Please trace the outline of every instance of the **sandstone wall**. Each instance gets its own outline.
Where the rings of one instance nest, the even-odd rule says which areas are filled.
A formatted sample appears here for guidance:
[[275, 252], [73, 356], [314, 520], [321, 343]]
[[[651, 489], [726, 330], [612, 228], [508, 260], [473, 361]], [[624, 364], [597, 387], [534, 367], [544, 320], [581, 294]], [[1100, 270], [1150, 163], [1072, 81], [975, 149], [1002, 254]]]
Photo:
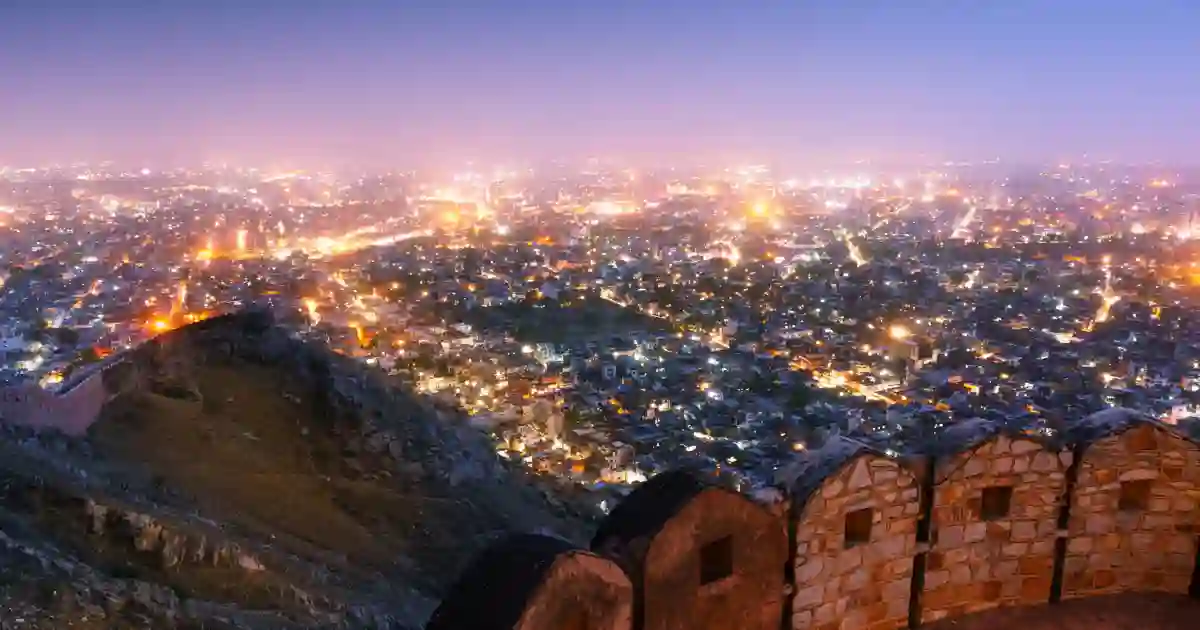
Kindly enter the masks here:
[[517, 630], [628, 630], [631, 626], [631, 610], [632, 594], [629, 579], [614, 563], [583, 551], [561, 555], [553, 564], [539, 587], [526, 604], [525, 609], [517, 626]]
[[1059, 506], [1065, 491], [1065, 471], [1070, 462], [1071, 452], [1050, 452], [1032, 440], [995, 436], [970, 450], [936, 462], [936, 483], [932, 510], [933, 540], [927, 559], [922, 604], [922, 621], [932, 621], [1002, 606], [1044, 604], [1050, 599]]
[[[780, 517], [729, 491], [710, 488], [696, 494], [648, 533], [611, 536], [601, 549], [633, 580], [633, 630], [776, 628], [782, 622], [797, 630], [892, 630], [907, 626], [911, 608], [921, 624], [1003, 606], [1036, 606], [1054, 601], [1057, 570], [1062, 597], [1072, 598], [1128, 591], [1163, 591], [1181, 594], [1200, 587], [1200, 578], [1193, 578], [1200, 524], [1200, 446], [1144, 418], [1106, 425], [1112, 414], [1095, 418], [1070, 440], [1075, 450], [1053, 450], [1029, 439], [996, 433], [966, 451], [925, 462], [920, 482], [909, 467], [866, 448], [819, 453], [794, 499], [794, 573], [787, 618], [780, 603], [783, 583]], [[704, 548], [729, 536], [732, 541], [725, 574], [705, 577]], [[570, 606], [557, 606], [543, 618], [562, 629], [588, 628]], [[928, 510], [930, 542], [918, 543], [918, 531], [925, 533], [924, 510]]]
[[1200, 447], [1159, 427], [1143, 424], [1095, 442], [1084, 450], [1079, 463], [1077, 482], [1070, 508], [1069, 535], [1063, 580], [1063, 597], [1072, 598], [1126, 591], [1163, 591], [1186, 594], [1192, 578], [1200, 520]]
[[581, 549], [562, 539], [538, 534], [517, 534], [495, 540], [476, 557], [434, 612], [426, 626], [426, 630], [630, 630], [632, 623], [632, 587], [628, 576], [613, 562]]
[[[919, 508], [918, 487], [914, 476], [896, 462], [885, 457], [868, 454], [855, 457], [830, 478], [805, 502], [796, 528], [795, 590], [792, 602], [792, 627], [798, 630], [808, 628], [827, 630], [891, 629], [905, 626], [907, 620]], [[871, 509], [869, 540], [856, 544], [846, 541], [847, 515], [855, 511]]]
[[[722, 489], [711, 488], [700, 493], [661, 528], [648, 547], [641, 572], [642, 630], [724, 630], [730, 628], [749, 630], [777, 630], [782, 616], [784, 590], [783, 569], [787, 556], [785, 525], [781, 519], [744, 497]], [[731, 574], [705, 583], [701, 564], [704, 546], [722, 541], [730, 536]]]

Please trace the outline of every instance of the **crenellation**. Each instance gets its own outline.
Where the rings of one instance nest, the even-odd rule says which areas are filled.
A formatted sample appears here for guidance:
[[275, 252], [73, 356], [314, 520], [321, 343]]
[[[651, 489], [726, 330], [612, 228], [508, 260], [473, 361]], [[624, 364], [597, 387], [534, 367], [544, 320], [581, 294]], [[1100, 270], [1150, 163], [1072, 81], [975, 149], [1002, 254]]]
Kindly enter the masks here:
[[[552, 573], [572, 602], [593, 601], [587, 615], [608, 630], [707, 628], [777, 628], [781, 621], [795, 630], [892, 630], [910, 625], [910, 609], [919, 625], [1007, 606], [1034, 606], [1056, 600], [1131, 591], [1186, 593], [1192, 588], [1200, 523], [1200, 447], [1157, 424], [1139, 421], [1120, 424], [1064, 444], [1048, 444], [1020, 435], [994, 433], [921, 460], [903, 462], [846, 440], [807, 456], [816, 458], [809, 474], [795, 483], [784, 523], [778, 509], [768, 510], [735, 493], [682, 481], [678, 476], [648, 483], [626, 500], [658, 515], [642, 523], [618, 506], [593, 542], [593, 554], [565, 549], [584, 571]], [[725, 536], [731, 537], [730, 574], [714, 583], [701, 583], [702, 547]], [[542, 597], [535, 613], [527, 602], [524, 628], [560, 627], [558, 618], [581, 606], [552, 606]], [[921, 479], [930, 465], [935, 474], [925, 507]], [[926, 506], [930, 522], [930, 541], [917, 540]], [[686, 490], [678, 497], [660, 491], [674, 478]], [[633, 605], [623, 604], [621, 578], [628, 577]], [[782, 573], [789, 528], [793, 555]], [[590, 588], [606, 591], [592, 598]]]
[[[1078, 482], [1072, 503], [1064, 578], [1063, 598], [1073, 598], [1132, 590], [1144, 590], [1186, 593], [1191, 583], [1196, 553], [1195, 525], [1200, 522], [1196, 499], [1200, 492], [1200, 446], [1152, 423], [1135, 423], [1103, 437], [1081, 449]], [[1135, 483], [1151, 484], [1143, 504], [1135, 495]]]
[[937, 465], [938, 476], [932, 510], [932, 525], [935, 535], [930, 557], [941, 556], [942, 563], [959, 568], [960, 576], [974, 576], [933, 585], [926, 579], [921, 617], [925, 622], [944, 617], [959, 609], [977, 611], [999, 606], [1032, 604], [1048, 601], [1053, 567], [1053, 553], [1059, 498], [1065, 489], [1063, 462], [1054, 452], [1029, 439], [996, 435], [965, 451], [941, 458]]
[[[794, 628], [821, 627], [835, 620], [829, 618], [831, 609], [846, 627], [894, 628], [905, 625], [911, 580], [912, 559], [915, 554], [916, 504], [917, 492], [912, 474], [894, 461], [872, 453], [852, 453], [840, 465], [838, 472], [824, 481], [818, 494], [826, 499], [822, 509], [812, 501], [804, 505], [797, 520], [795, 573], [798, 591], [792, 602]], [[870, 529], [860, 543], [847, 542], [848, 514], [865, 509], [872, 510]], [[826, 595], [824, 599], [799, 596], [818, 589]]]

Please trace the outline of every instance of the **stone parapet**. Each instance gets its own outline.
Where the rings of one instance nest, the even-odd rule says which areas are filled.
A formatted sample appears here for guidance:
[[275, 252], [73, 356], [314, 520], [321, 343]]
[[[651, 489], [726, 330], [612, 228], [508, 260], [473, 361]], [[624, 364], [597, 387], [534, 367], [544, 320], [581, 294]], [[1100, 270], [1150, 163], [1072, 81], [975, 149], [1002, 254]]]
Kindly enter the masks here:
[[1142, 423], [1081, 448], [1076, 487], [1071, 500], [1062, 597], [1071, 598], [1131, 591], [1157, 591], [1186, 594], [1193, 583], [1200, 525], [1200, 447], [1161, 426]]
[[[632, 588], [630, 630], [720, 629], [887, 630], [954, 618], [998, 607], [1032, 606], [1094, 595], [1146, 591], [1200, 595], [1197, 542], [1200, 531], [1200, 446], [1162, 424], [1126, 410], [1114, 409], [1082, 419], [1051, 441], [1043, 435], [1004, 431], [981, 421], [957, 427], [926, 450], [906, 458], [840, 438], [797, 461], [784, 509], [767, 509], [731, 491], [705, 485], [684, 472], [659, 475], [633, 493], [602, 523], [591, 551], [628, 577]], [[533, 627], [584, 628], [571, 618], [555, 619], [542, 613]], [[620, 612], [602, 613], [605, 630], [622, 630]], [[593, 586], [580, 586], [573, 597], [586, 601]]]
[[1049, 600], [1052, 585], [1059, 506], [1065, 490], [1065, 472], [1073, 457], [1071, 452], [1055, 452], [1034, 441], [998, 435], [965, 452], [940, 459], [935, 466], [936, 483], [932, 511], [932, 539], [926, 563], [922, 599], [922, 622], [977, 612], [999, 606], [1038, 604]]
[[907, 620], [919, 508], [917, 483], [912, 473], [889, 458], [868, 453], [860, 453], [853, 456], [805, 502], [795, 528], [795, 590], [792, 601], [792, 627], [826, 630], [890, 629], [904, 626]]

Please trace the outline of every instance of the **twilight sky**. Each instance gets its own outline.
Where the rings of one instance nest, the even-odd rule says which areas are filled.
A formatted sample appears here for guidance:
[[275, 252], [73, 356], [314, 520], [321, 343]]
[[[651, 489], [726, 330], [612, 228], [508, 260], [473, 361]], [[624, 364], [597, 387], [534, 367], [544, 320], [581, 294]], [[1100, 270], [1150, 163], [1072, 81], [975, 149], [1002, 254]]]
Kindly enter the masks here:
[[193, 162], [202, 159], [297, 165], [352, 161], [413, 166], [432, 160], [609, 156], [647, 162], [663, 159], [769, 159], [797, 167], [862, 158], [1057, 159], [1091, 155], [1128, 160], [1166, 159], [1193, 163], [1200, 138], [1200, 0], [93, 0], [0, 0], [0, 164], [79, 159]]

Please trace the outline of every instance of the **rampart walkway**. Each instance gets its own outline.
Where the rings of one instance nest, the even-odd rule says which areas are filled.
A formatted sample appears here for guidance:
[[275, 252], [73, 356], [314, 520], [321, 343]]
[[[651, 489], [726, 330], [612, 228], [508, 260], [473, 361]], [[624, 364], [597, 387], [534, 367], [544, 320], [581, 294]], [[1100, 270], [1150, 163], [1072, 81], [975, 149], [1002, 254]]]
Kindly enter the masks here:
[[1200, 627], [1200, 600], [1179, 596], [1148, 594], [1124, 594], [1120, 595], [1073, 600], [1054, 605], [1016, 608], [1002, 608], [979, 614], [945, 620], [922, 627], [929, 630], [1194, 630]]

